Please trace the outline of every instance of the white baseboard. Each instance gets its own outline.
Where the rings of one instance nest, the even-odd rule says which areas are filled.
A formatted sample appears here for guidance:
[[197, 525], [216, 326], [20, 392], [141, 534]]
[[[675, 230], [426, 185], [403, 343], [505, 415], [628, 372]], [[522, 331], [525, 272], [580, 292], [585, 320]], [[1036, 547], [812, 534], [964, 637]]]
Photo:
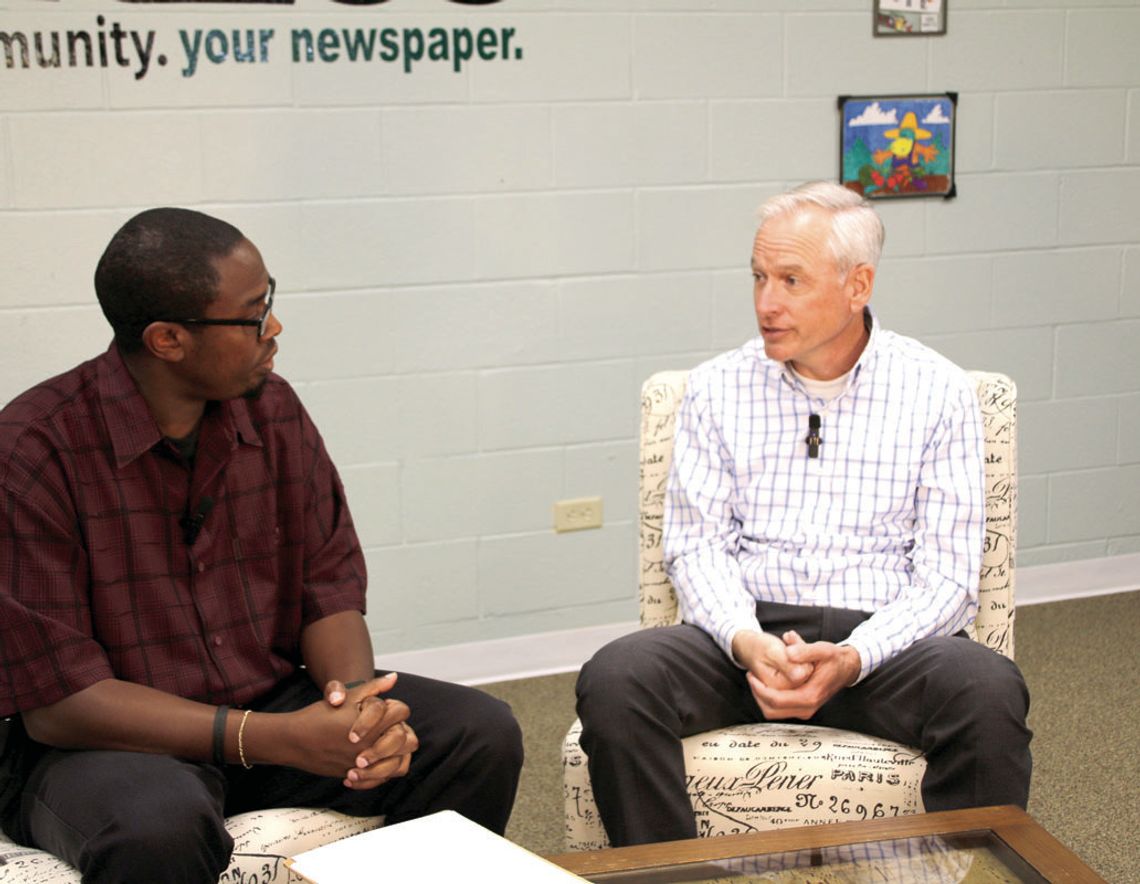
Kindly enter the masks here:
[[[400, 670], [449, 681], [470, 685], [575, 671], [599, 648], [611, 640], [639, 628], [635, 621], [626, 622], [389, 654], [377, 658], [377, 667]], [[1140, 589], [1140, 553], [1120, 556], [1019, 568], [1016, 573], [1016, 602], [1018, 606], [1052, 602]]]
[[1018, 568], [1016, 572], [1016, 602], [1018, 606], [1110, 594], [1140, 589], [1140, 553]]
[[624, 622], [535, 634], [383, 655], [376, 658], [378, 668], [395, 669], [453, 682], [470, 685], [575, 671], [600, 648], [610, 641], [639, 628], [636, 621]]

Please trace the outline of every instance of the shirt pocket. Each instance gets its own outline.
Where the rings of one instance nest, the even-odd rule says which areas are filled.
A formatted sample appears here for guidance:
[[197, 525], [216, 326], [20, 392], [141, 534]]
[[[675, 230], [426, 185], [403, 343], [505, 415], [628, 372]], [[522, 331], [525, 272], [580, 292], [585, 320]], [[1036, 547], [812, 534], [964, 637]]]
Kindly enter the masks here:
[[732, 509], [734, 517], [741, 525], [744, 536], [756, 539], [768, 539], [776, 529], [776, 525], [782, 520], [784, 508], [780, 503], [787, 498], [787, 488], [777, 473], [767, 467], [772, 461], [759, 452], [748, 461], [738, 464], [734, 479]]
[[240, 586], [245, 603], [255, 627], [259, 622], [275, 620], [281, 601], [279, 547], [276, 528], [272, 527], [267, 531], [254, 535], [232, 538], [233, 565], [237, 582]]
[[894, 536], [912, 527], [920, 450], [908, 439], [881, 425], [867, 425], [852, 429], [843, 447], [838, 446], [838, 461], [834, 474], [835, 485], [839, 490], [838, 499], [842, 501], [841, 528], [856, 535]]

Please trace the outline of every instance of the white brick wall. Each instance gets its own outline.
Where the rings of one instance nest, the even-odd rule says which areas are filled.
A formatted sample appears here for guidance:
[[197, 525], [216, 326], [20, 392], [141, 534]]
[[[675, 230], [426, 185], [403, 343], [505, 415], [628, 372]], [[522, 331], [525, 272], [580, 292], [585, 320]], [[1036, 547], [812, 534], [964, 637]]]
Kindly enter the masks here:
[[[992, 8], [952, 12], [949, 39], [932, 41], [930, 48], [929, 82], [932, 88], [942, 88], [934, 84], [954, 81], [960, 91], [1036, 91], [1064, 86], [1064, 56], [1067, 16], [1065, 10], [1034, 10], [1004, 11], [994, 8], [999, 4], [984, 4]], [[1094, 17], [1087, 4], [1074, 3], [1081, 13], [1073, 18]]]
[[561, 188], [586, 187], [623, 187], [703, 179], [707, 163], [708, 101], [666, 102], [621, 102], [553, 105], [554, 159], [554, 183]]
[[[836, 95], [958, 90], [958, 199], [883, 204], [888, 236], [875, 302], [885, 324], [925, 339], [965, 365], [1008, 371], [1021, 389], [1021, 558], [1026, 565], [1140, 551], [1140, 13], [1133, 0], [953, 0], [946, 37], [874, 40], [867, 0], [506, 0], [481, 8], [441, 0], [397, 0], [365, 10], [321, 0], [253, 7], [118, 4], [108, 0], [0, 0], [2, 32], [120, 26], [157, 35], [148, 72], [137, 80], [138, 61], [101, 67], [0, 68], [0, 401], [104, 349], [109, 336], [90, 290], [93, 265], [113, 230], [137, 209], [162, 202], [198, 206], [235, 222], [258, 244], [280, 282], [281, 372], [295, 382], [341, 468], [372, 574], [369, 621], [378, 649], [395, 651], [627, 620], [634, 616], [637, 386], [651, 370], [689, 366], [752, 335], [747, 262], [756, 204], [794, 181], [837, 174]], [[510, 58], [452, 64], [347, 61], [343, 28], [513, 28]], [[267, 61], [213, 63], [202, 53], [191, 77], [179, 33], [273, 29]], [[551, 533], [551, 506], [557, 498], [602, 495], [606, 527], [567, 536]], [[338, 34], [340, 61], [292, 61], [291, 28]]]
[[634, 97], [643, 99], [666, 98], [718, 98], [774, 96], [781, 94], [781, 76], [780, 17], [773, 15], [701, 15], [679, 13], [666, 15], [644, 14], [636, 16], [633, 23], [632, 57]]

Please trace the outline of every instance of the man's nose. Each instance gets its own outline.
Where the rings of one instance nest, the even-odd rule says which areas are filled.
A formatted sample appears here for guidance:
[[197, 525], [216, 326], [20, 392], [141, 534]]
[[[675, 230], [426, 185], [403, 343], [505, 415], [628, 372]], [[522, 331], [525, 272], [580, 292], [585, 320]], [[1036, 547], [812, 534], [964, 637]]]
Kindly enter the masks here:
[[756, 281], [754, 284], [754, 306], [757, 314], [768, 315], [772, 315], [779, 309], [779, 305], [770, 281]]
[[278, 318], [275, 310], [271, 312], [266, 325], [266, 333], [263, 339], [268, 340], [273, 339], [283, 331], [283, 325]]

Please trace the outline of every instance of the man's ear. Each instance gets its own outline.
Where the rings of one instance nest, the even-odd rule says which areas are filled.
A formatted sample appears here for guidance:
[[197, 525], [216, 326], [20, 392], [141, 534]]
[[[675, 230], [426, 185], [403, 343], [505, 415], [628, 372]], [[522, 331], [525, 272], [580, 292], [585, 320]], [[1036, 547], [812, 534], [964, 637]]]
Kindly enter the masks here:
[[161, 322], [156, 321], [149, 324], [143, 331], [141, 336], [145, 350], [158, 359], [168, 362], [180, 362], [186, 355], [185, 349], [189, 335], [185, 327], [177, 323]]
[[875, 276], [875, 267], [870, 264], [857, 264], [849, 272], [847, 284], [853, 313], [861, 312], [870, 300]]

